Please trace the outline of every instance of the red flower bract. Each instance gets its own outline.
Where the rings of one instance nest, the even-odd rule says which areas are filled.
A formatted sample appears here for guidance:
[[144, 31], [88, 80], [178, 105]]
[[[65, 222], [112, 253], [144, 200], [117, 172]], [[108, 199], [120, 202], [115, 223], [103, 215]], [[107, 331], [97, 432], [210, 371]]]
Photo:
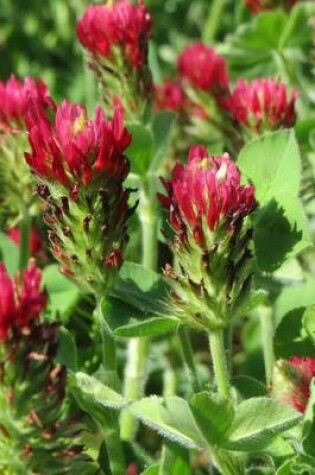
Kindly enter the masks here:
[[168, 110], [176, 112], [181, 112], [183, 108], [185, 108], [187, 102], [187, 98], [182, 87], [181, 86], [178, 81], [165, 80], [164, 84], [156, 85], [155, 88], [155, 104], [158, 111], [164, 110]]
[[86, 47], [92, 54], [105, 58], [109, 58], [113, 56], [113, 48], [116, 46], [120, 47], [128, 61], [133, 67], [138, 68], [146, 59], [147, 44], [151, 33], [152, 20], [143, 2], [139, 0], [137, 5], [134, 5], [127, 0], [121, 0], [113, 5], [109, 4], [105, 5], [92, 5], [88, 7], [77, 26], [77, 33], [82, 45]]
[[239, 169], [226, 153], [221, 157], [211, 157], [204, 146], [193, 146], [190, 151], [187, 165], [178, 164], [174, 167], [171, 180], [164, 183], [169, 196], [160, 196], [161, 203], [170, 210], [170, 222], [173, 228], [180, 238], [185, 236], [185, 231], [187, 227], [191, 229], [196, 243], [203, 247], [207, 229], [213, 231], [222, 221], [232, 228], [237, 219], [247, 215], [254, 209], [254, 189], [252, 185], [241, 185]]
[[256, 14], [265, 11], [271, 10], [280, 6], [282, 6], [288, 9], [292, 8], [295, 4], [297, 4], [299, 0], [246, 0], [246, 3], [252, 13]]
[[28, 102], [30, 98], [37, 100], [43, 107], [47, 106], [54, 107], [54, 103], [50, 96], [47, 86], [42, 80], [36, 81], [29, 77], [22, 81], [17, 80], [14, 76], [11, 76], [9, 80], [5, 82], [0, 82], [0, 127], [11, 128], [24, 128], [25, 114], [26, 116]]
[[274, 130], [285, 127], [293, 127], [296, 121], [296, 116], [295, 105], [297, 94], [295, 90], [289, 95], [286, 85], [275, 79], [270, 78], [268, 79], [256, 79], [251, 82], [243, 80], [238, 81], [232, 94], [230, 99], [229, 110], [234, 119], [240, 124], [245, 126], [259, 133], [265, 129]]
[[30, 261], [29, 267], [20, 275], [16, 275], [12, 280], [8, 275], [4, 265], [0, 262], [0, 340], [4, 341], [8, 338], [10, 329], [22, 329], [29, 326], [30, 323], [39, 318], [40, 314], [45, 307], [47, 302], [47, 296], [45, 292], [40, 290], [41, 278], [41, 271], [37, 269], [33, 261]]
[[71, 189], [75, 186], [88, 183], [93, 180], [105, 176], [121, 183], [128, 174], [129, 168], [124, 152], [131, 142], [131, 136], [124, 126], [122, 112], [120, 108], [115, 109], [112, 121], [107, 121], [101, 107], [97, 108], [94, 120], [88, 119], [86, 110], [83, 106], [65, 101], [57, 108], [55, 123], [51, 124], [41, 104], [36, 101], [31, 101], [26, 118], [32, 152], [24, 154], [28, 163], [37, 175], [44, 179], [56, 181]]
[[289, 364], [296, 369], [300, 380], [292, 394], [291, 399], [287, 401], [293, 405], [298, 411], [303, 412], [305, 411], [310, 394], [310, 387], [312, 379], [315, 375], [315, 359], [310, 357], [302, 358], [295, 356], [289, 360]]
[[213, 49], [202, 43], [195, 43], [185, 48], [179, 57], [178, 62], [178, 68], [180, 76], [184, 79], [193, 87], [214, 94], [218, 93], [220, 96], [223, 90], [224, 91], [228, 89], [229, 80], [225, 60], [217, 54]]

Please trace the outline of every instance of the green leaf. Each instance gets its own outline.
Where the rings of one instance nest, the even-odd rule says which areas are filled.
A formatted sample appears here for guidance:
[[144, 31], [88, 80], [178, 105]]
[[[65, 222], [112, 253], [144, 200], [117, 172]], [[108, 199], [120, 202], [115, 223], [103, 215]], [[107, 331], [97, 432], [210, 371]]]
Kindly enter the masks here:
[[4, 264], [10, 276], [14, 274], [19, 271], [19, 247], [4, 233], [0, 232], [0, 254], [1, 260]]
[[312, 306], [308, 308], [307, 308], [303, 315], [303, 326], [308, 336], [315, 345], [315, 305]]
[[279, 38], [284, 30], [287, 21], [287, 17], [283, 11], [278, 10], [271, 12], [265, 13], [258, 15], [252, 19], [250, 23], [242, 25], [236, 30], [235, 34], [229, 36], [223, 51], [227, 57], [230, 69], [234, 70], [236, 77], [240, 74], [252, 77], [274, 75], [277, 69], [275, 61], [273, 56], [273, 52], [278, 50]]
[[301, 418], [301, 415], [291, 407], [269, 398], [252, 398], [241, 403], [235, 410], [235, 417], [229, 435], [229, 440], [225, 445], [226, 449], [249, 452], [262, 450], [277, 435], [287, 430], [297, 424]]
[[244, 375], [235, 377], [232, 381], [232, 384], [239, 392], [244, 399], [249, 399], [249, 398], [265, 396], [267, 395], [267, 389], [265, 385], [259, 381], [251, 377]]
[[175, 317], [164, 315], [160, 316], [152, 313], [144, 312], [115, 298], [111, 298], [102, 300], [102, 311], [106, 318], [109, 327], [115, 336], [122, 337], [144, 337], [158, 335], [176, 331], [180, 324], [179, 320]]
[[49, 265], [44, 269], [43, 276], [43, 284], [47, 290], [49, 297], [48, 313], [54, 318], [59, 315], [66, 318], [69, 316], [79, 301], [80, 293], [76, 285], [60, 273], [57, 265]]
[[298, 198], [301, 176], [301, 162], [299, 150], [293, 130], [270, 133], [256, 139], [242, 149], [237, 160], [243, 175], [255, 185], [255, 195], [259, 204], [259, 208], [254, 217], [254, 239], [255, 253], [258, 267], [263, 271], [272, 272], [279, 268], [286, 260], [295, 256], [303, 249], [311, 244], [309, 225], [302, 206]]
[[284, 463], [281, 467], [277, 470], [276, 475], [294, 475], [292, 474], [301, 475], [315, 475], [315, 459], [306, 455], [301, 454]]
[[129, 408], [132, 413], [140, 420], [154, 430], [167, 439], [188, 448], [205, 447], [205, 441], [195, 422], [188, 403], [184, 400], [175, 396], [164, 398], [164, 399], [156, 396], [152, 396], [141, 400], [132, 404]]
[[315, 457], [315, 379], [313, 379], [310, 390], [311, 393], [306, 410], [303, 421], [303, 438], [302, 442], [305, 453], [311, 456]]
[[131, 163], [131, 170], [132, 172], [141, 176], [145, 176], [150, 166], [152, 160], [154, 148], [154, 141], [153, 134], [151, 130], [140, 123], [136, 122], [128, 122], [126, 125], [129, 131], [132, 135], [132, 142], [127, 150], [126, 154], [129, 159]]
[[169, 111], [163, 111], [156, 114], [153, 119], [153, 125], [152, 125], [154, 140], [154, 154], [152, 162], [150, 168], [151, 171], [157, 171], [161, 165], [163, 161], [167, 158], [167, 153], [170, 145], [172, 132], [177, 118], [176, 114]]
[[297, 198], [289, 195], [279, 194], [258, 212], [254, 221], [254, 237], [255, 254], [259, 269], [266, 272], [272, 272], [279, 268], [285, 261], [292, 258], [304, 249], [311, 245], [309, 225], [302, 206]]
[[160, 470], [159, 464], [155, 464], [153, 465], [152, 465], [147, 468], [142, 472], [141, 471], [141, 475], [160, 475]]
[[232, 403], [218, 394], [213, 394], [205, 391], [194, 395], [190, 400], [189, 404], [194, 417], [199, 428], [210, 445], [217, 445], [219, 446], [224, 439], [227, 432], [230, 428], [234, 417], [234, 412]]
[[267, 204], [278, 195], [285, 194], [283, 195], [297, 196], [299, 191], [301, 176], [301, 160], [297, 142], [295, 136], [294, 131], [279, 131], [267, 134], [252, 141], [241, 150], [237, 161], [242, 173], [255, 187], [255, 196], [261, 206]]
[[315, 14], [315, 7], [314, 2], [308, 1], [310, 2], [301, 3], [295, 6], [295, 7], [291, 12], [288, 21], [287, 21], [279, 42], [279, 48], [283, 49], [286, 47], [300, 47], [309, 46], [311, 42], [313, 33], [313, 28], [312, 23], [310, 20]]
[[140, 265], [132, 262], [126, 262], [120, 271], [119, 276], [112, 294], [115, 297], [131, 305], [144, 312], [147, 312], [151, 314], [162, 315], [168, 313], [166, 303], [168, 300], [168, 296], [169, 288], [164, 278], [155, 272], [147, 269]]
[[161, 475], [193, 475], [190, 466], [190, 457], [189, 450], [177, 444], [173, 443], [169, 441], [165, 441], [162, 454], [162, 458], [161, 465], [159, 473]]
[[56, 359], [59, 364], [66, 366], [69, 370], [73, 371], [77, 371], [77, 351], [75, 341], [73, 337], [69, 331], [65, 327], [61, 327], [59, 335], [59, 344], [58, 351]]

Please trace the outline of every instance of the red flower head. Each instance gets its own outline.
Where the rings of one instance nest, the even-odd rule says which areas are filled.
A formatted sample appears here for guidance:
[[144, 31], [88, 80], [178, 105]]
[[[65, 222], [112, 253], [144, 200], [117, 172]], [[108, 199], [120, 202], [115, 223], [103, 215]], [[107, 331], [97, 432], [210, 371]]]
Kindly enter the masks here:
[[87, 48], [90, 52], [98, 57], [111, 58], [115, 57], [115, 48], [119, 48], [129, 63], [135, 68], [140, 67], [146, 60], [148, 42], [151, 32], [152, 24], [152, 20], [142, 0], [139, 0], [137, 5], [132, 4], [129, 0], [120, 0], [112, 5], [110, 1], [107, 5], [92, 5], [88, 7], [77, 26], [77, 34], [83, 46]]
[[240, 185], [240, 172], [227, 153], [220, 157], [211, 157], [204, 146], [193, 146], [190, 151], [187, 165], [177, 164], [173, 170], [172, 179], [164, 184], [169, 196], [160, 197], [162, 204], [170, 210], [170, 223], [182, 242], [186, 242], [186, 229], [190, 230], [197, 244], [202, 248], [206, 246], [207, 236], [210, 232], [215, 230], [223, 221], [232, 229], [237, 220], [251, 213], [254, 207], [254, 190], [252, 185]]
[[295, 105], [297, 94], [294, 89], [290, 96], [285, 85], [277, 80], [269, 78], [270, 79], [256, 79], [249, 83], [244, 80], [239, 80], [236, 85], [231, 97], [229, 108], [231, 114], [239, 124], [259, 133], [265, 130], [276, 130], [280, 128], [293, 127], [296, 121], [296, 116]]
[[155, 86], [155, 104], [158, 111], [164, 110], [168, 110], [173, 111], [179, 113], [185, 108], [187, 102], [187, 98], [183, 89], [178, 81], [165, 80], [163, 84]]
[[[34, 257], [40, 252], [43, 250], [44, 246], [43, 240], [37, 229], [34, 227], [31, 228], [30, 243], [30, 254], [33, 258]], [[13, 227], [8, 230], [8, 234], [11, 239], [15, 244], [19, 245], [20, 243], [20, 230], [18, 226], [14, 226], [16, 227]]]
[[124, 126], [121, 109], [117, 108], [111, 121], [107, 121], [101, 107], [97, 108], [94, 120], [88, 119], [86, 109], [82, 106], [65, 101], [57, 108], [55, 123], [51, 124], [41, 104], [36, 101], [31, 101], [26, 118], [32, 152], [24, 154], [28, 163], [37, 175], [44, 179], [56, 181], [71, 189], [81, 184], [86, 184], [97, 178], [107, 177], [120, 182], [126, 178], [129, 170], [128, 163], [123, 153], [131, 142], [131, 136]]
[[10, 330], [14, 328], [19, 330], [29, 326], [34, 321], [38, 319], [47, 302], [47, 296], [45, 292], [40, 290], [41, 278], [41, 272], [36, 267], [33, 261], [31, 261], [27, 270], [20, 275], [16, 275], [13, 280], [9, 277], [3, 264], [0, 262], [0, 340], [4, 341], [8, 338]]
[[297, 4], [299, 0], [246, 0], [246, 3], [249, 8], [253, 14], [257, 14], [261, 12], [271, 10], [281, 6], [289, 10], [290, 9], [296, 4]]
[[47, 86], [42, 80], [36, 82], [32, 78], [28, 77], [23, 81], [18, 81], [13, 75], [7, 82], [0, 82], [0, 129], [2, 127], [10, 129], [12, 128], [16, 128], [20, 129], [25, 127], [24, 123], [29, 99], [33, 98], [39, 102], [43, 107], [48, 106], [54, 107], [54, 103], [50, 96]]
[[280, 360], [275, 364], [272, 381], [272, 394], [278, 399], [293, 406], [299, 411], [303, 413], [305, 411], [310, 395], [310, 387], [312, 379], [315, 377], [315, 359], [310, 357], [302, 358], [295, 356], [288, 361]]
[[195, 43], [185, 48], [179, 57], [178, 62], [178, 69], [181, 76], [186, 81], [194, 88], [208, 92], [214, 95], [219, 94], [219, 96], [228, 89], [229, 81], [226, 64], [224, 59], [216, 53], [213, 49], [202, 43]]

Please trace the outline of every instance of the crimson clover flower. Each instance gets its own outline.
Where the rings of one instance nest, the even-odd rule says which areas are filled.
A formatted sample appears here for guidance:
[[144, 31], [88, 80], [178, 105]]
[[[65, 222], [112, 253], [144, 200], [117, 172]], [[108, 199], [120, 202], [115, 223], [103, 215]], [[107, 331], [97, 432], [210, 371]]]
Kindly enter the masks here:
[[246, 0], [246, 3], [249, 8], [253, 14], [257, 14], [261, 12], [271, 10], [278, 7], [282, 7], [288, 9], [288, 10], [292, 8], [295, 4], [297, 4], [299, 0]]
[[5, 82], [0, 81], [0, 129], [8, 130], [21, 129], [25, 129], [25, 117], [28, 102], [31, 97], [37, 100], [44, 106], [54, 107], [54, 103], [50, 96], [49, 91], [43, 80], [36, 81], [30, 77], [26, 77], [23, 81], [20, 81], [13, 75]]
[[227, 95], [228, 92], [229, 80], [226, 64], [224, 59], [220, 56], [210, 47], [202, 43], [195, 43], [188, 46], [183, 50], [178, 59], [178, 71], [181, 78], [191, 87], [211, 94], [219, 99]]
[[129, 117], [140, 120], [146, 115], [147, 107], [151, 102], [153, 88], [151, 74], [147, 64], [148, 60], [148, 45], [152, 27], [152, 19], [142, 0], [134, 4], [127, 0], [119, 0], [115, 2], [110, 1], [104, 5], [90, 5], [77, 24], [77, 32], [80, 42], [89, 51], [91, 69], [96, 73], [104, 89], [104, 99], [109, 112], [115, 104], [120, 104]]
[[127, 222], [132, 210], [127, 206], [130, 190], [124, 189], [123, 184], [129, 171], [129, 162], [124, 154], [131, 141], [131, 136], [125, 127], [121, 109], [117, 108], [114, 112], [112, 120], [107, 120], [101, 108], [97, 108], [94, 119], [89, 119], [86, 110], [83, 106], [64, 101], [57, 109], [54, 121], [50, 121], [44, 109], [38, 102], [31, 101], [26, 117], [32, 151], [26, 154], [26, 159], [38, 180], [38, 193], [48, 205], [48, 211], [45, 215], [45, 220], [50, 228], [49, 236], [53, 253], [61, 265], [61, 270], [86, 290], [94, 292], [103, 290], [112, 284], [113, 279], [122, 263], [124, 249], [128, 239]]
[[236, 310], [247, 294], [252, 273], [252, 256], [249, 245], [251, 238], [251, 227], [246, 219], [255, 209], [254, 189], [252, 185], [242, 185], [239, 170], [228, 154], [218, 157], [212, 157], [203, 146], [193, 146], [190, 151], [187, 165], [176, 164], [169, 181], [164, 181], [167, 196], [160, 196], [161, 203], [169, 212], [169, 221], [173, 234], [171, 245], [180, 270], [176, 272], [167, 266], [165, 273], [173, 282], [173, 303], [176, 311], [193, 325], [201, 326], [211, 330], [225, 327], [227, 320]]
[[13, 281], [9, 276], [3, 264], [0, 262], [0, 299], [1, 303], [0, 308], [0, 340], [4, 341], [8, 339], [11, 331], [16, 331], [20, 332], [28, 329], [32, 322], [36, 321], [47, 304], [47, 293], [40, 288], [41, 282], [41, 271], [36, 268], [34, 261], [30, 261], [28, 268], [21, 274], [16, 275]]
[[300, 412], [305, 412], [310, 395], [310, 389], [312, 378], [315, 378], [315, 359], [310, 357], [302, 358], [297, 356], [293, 356], [288, 360], [280, 360], [275, 364], [273, 372], [271, 391], [272, 395], [276, 398], [295, 407]]
[[285, 84], [276, 79], [269, 78], [267, 79], [256, 79], [250, 82], [241, 79], [237, 81], [235, 88], [231, 96], [229, 110], [232, 116], [241, 126], [250, 130], [256, 133], [260, 133], [266, 130], [276, 130], [280, 128], [286, 128], [293, 127], [296, 121], [296, 113], [295, 106], [297, 94], [294, 89], [290, 94]]

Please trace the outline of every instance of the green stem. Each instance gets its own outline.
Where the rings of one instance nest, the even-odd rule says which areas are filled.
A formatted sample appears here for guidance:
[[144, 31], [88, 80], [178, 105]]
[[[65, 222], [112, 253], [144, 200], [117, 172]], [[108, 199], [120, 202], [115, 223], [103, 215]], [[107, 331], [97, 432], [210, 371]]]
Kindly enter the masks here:
[[117, 367], [116, 348], [114, 339], [107, 324], [106, 320], [103, 315], [101, 307], [101, 301], [98, 301], [96, 312], [99, 324], [102, 343], [102, 362], [104, 367], [106, 371], [110, 371], [116, 373], [117, 373]]
[[275, 359], [274, 351], [273, 347], [274, 325], [272, 310], [266, 306], [260, 306], [258, 310], [259, 314], [261, 329], [262, 342], [264, 359], [265, 370], [266, 382], [268, 386], [270, 382], [272, 375], [273, 367]]
[[104, 437], [110, 466], [112, 475], [126, 475], [126, 469], [125, 458], [118, 430], [113, 430], [106, 433]]
[[[105, 370], [108, 374], [109, 385], [116, 389], [119, 382], [119, 378], [117, 372], [117, 363], [115, 342], [103, 314], [101, 306], [101, 299], [98, 299], [96, 310], [96, 315], [98, 319], [102, 343], [102, 362]], [[108, 455], [109, 462], [111, 467], [112, 475], [125, 475], [126, 467], [125, 465], [124, 454], [120, 438], [119, 420], [117, 417], [117, 422], [113, 424], [113, 428], [108, 432], [105, 427], [104, 431], [104, 438]]]
[[[142, 263], [144, 267], [152, 270], [156, 270], [157, 266], [158, 248], [158, 242], [157, 235], [158, 231], [157, 210], [155, 191], [147, 179], [142, 185], [140, 196], [139, 212], [142, 234]], [[150, 338], [134, 338], [129, 341], [128, 346], [128, 360], [125, 371], [125, 387], [124, 394], [127, 399], [139, 399], [143, 394], [145, 383], [145, 372], [150, 344]], [[123, 439], [130, 442], [134, 440], [138, 425], [136, 418], [126, 410], [122, 413], [121, 424], [121, 435]]]
[[194, 393], [200, 392], [201, 388], [198, 379], [196, 367], [192, 348], [190, 339], [186, 328], [182, 327], [179, 330], [178, 334], [181, 344], [183, 357], [185, 364], [186, 370], [188, 374], [188, 377], [191, 383], [192, 387]]
[[229, 398], [231, 394], [230, 386], [229, 381], [229, 376], [227, 367], [226, 352], [224, 345], [224, 339], [223, 330], [218, 330], [214, 332], [210, 332], [209, 337], [209, 341], [214, 371], [215, 380], [217, 385], [218, 392], [223, 396]]
[[24, 210], [22, 219], [20, 223], [20, 243], [19, 252], [20, 250], [19, 259], [19, 269], [22, 271], [27, 267], [30, 256], [30, 242], [31, 224], [31, 220], [26, 210]]
[[215, 39], [220, 26], [222, 21], [223, 10], [226, 4], [226, 0], [213, 0], [212, 5], [209, 12], [208, 18], [207, 18], [203, 33], [203, 41], [207, 43], [211, 43]]

